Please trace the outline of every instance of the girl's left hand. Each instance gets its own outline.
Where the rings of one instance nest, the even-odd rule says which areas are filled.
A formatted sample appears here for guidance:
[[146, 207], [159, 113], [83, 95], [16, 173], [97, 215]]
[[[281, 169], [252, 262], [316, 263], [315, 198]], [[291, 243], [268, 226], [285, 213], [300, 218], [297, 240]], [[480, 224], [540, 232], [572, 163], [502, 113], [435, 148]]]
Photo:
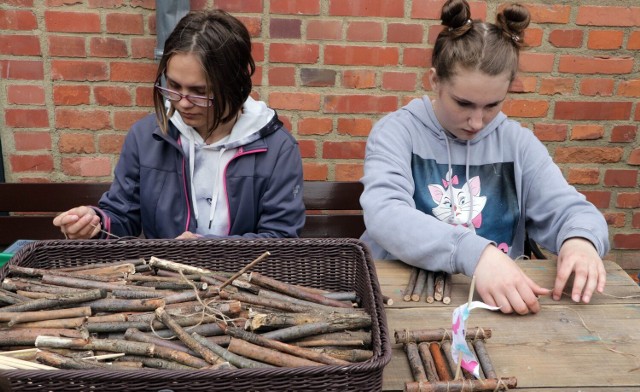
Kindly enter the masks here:
[[189, 231], [185, 231], [180, 235], [175, 238], [178, 239], [193, 239], [202, 238], [202, 236], [198, 234], [193, 233]]

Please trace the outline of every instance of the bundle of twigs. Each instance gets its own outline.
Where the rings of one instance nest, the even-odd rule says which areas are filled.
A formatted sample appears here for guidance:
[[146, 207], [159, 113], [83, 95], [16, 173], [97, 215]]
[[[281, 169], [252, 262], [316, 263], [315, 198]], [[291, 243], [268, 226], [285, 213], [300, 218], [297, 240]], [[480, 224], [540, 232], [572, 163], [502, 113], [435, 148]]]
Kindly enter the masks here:
[[426, 302], [431, 303], [435, 301], [440, 301], [445, 304], [451, 303], [451, 274], [443, 272], [437, 272], [421, 269], [417, 267], [413, 267], [406, 287], [403, 293], [403, 300], [407, 302], [412, 301], [419, 302], [424, 293]]
[[156, 258], [87, 265], [53, 270], [11, 266], [0, 290], [0, 350], [0, 369], [52, 369], [131, 368], [200, 369], [345, 365], [371, 359], [371, 315], [357, 306], [355, 293], [338, 293], [284, 282], [248, 270], [267, 256], [266, 252], [239, 272], [221, 272]]
[[513, 377], [498, 377], [495, 371], [485, 345], [485, 340], [491, 337], [491, 330], [476, 327], [466, 331], [466, 340], [470, 351], [474, 353], [480, 365], [480, 378], [476, 379], [474, 375], [463, 369], [459, 377], [455, 377], [458, 366], [451, 354], [451, 331], [443, 329], [429, 330], [396, 330], [394, 336], [397, 344], [402, 344], [408, 359], [413, 380], [405, 382], [405, 391], [418, 392], [457, 391], [493, 391], [510, 389], [517, 387], [517, 379]]

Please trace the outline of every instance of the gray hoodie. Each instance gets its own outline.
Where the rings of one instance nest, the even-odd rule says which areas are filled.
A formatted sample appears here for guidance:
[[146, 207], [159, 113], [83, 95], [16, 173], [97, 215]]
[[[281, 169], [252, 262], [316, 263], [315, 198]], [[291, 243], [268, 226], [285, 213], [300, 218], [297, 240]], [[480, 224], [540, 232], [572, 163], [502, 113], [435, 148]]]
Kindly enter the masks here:
[[424, 269], [472, 275], [486, 245], [493, 244], [513, 258], [521, 256], [524, 250], [525, 231], [545, 249], [557, 253], [565, 239], [582, 236], [592, 242], [602, 258], [609, 251], [608, 228], [602, 214], [567, 182], [544, 146], [531, 131], [500, 113], [470, 141], [461, 140], [444, 130], [437, 120], [429, 97], [425, 96], [386, 116], [374, 126], [367, 143], [363, 177], [364, 191], [360, 199], [367, 229], [361, 238], [371, 249], [374, 258], [398, 259]]

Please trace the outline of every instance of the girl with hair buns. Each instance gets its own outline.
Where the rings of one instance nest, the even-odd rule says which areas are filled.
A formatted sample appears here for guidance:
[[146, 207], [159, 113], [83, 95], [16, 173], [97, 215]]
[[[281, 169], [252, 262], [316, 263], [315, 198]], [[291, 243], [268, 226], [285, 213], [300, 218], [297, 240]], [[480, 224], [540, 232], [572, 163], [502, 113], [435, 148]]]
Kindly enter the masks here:
[[[374, 126], [367, 143], [361, 201], [367, 230], [361, 239], [371, 247], [374, 258], [398, 259], [424, 269], [476, 276], [476, 289], [486, 303], [500, 307], [502, 312], [525, 314], [540, 311], [538, 296], [550, 294], [559, 301], [570, 276], [574, 275], [571, 299], [588, 303], [594, 291], [603, 292], [607, 276], [601, 259], [609, 250], [607, 225], [601, 213], [567, 182], [544, 146], [530, 130], [507, 118], [501, 109], [518, 68], [518, 56], [530, 18], [527, 9], [516, 4], [506, 6], [497, 16], [495, 24], [471, 20], [469, 4], [464, 0], [448, 0], [442, 8], [442, 23], [445, 27], [435, 42], [429, 76], [434, 95], [414, 100], [399, 110], [384, 117]], [[541, 288], [512, 261], [523, 254], [526, 232], [539, 244], [558, 255], [556, 280], [553, 289]]]
[[[103, 195], [97, 207], [87, 206], [76, 207], [57, 216], [53, 222], [70, 238], [114, 238], [144, 234], [145, 238], [248, 237], [297, 237], [305, 222], [305, 210], [302, 198], [302, 162], [297, 143], [278, 118], [275, 111], [250, 96], [255, 65], [252, 58], [249, 32], [240, 21], [226, 12], [216, 11], [190, 12], [180, 20], [168, 38], [158, 67], [154, 89], [155, 115], [151, 114], [135, 123], [126, 137], [110, 190]], [[164, 77], [166, 85], [160, 85]]]

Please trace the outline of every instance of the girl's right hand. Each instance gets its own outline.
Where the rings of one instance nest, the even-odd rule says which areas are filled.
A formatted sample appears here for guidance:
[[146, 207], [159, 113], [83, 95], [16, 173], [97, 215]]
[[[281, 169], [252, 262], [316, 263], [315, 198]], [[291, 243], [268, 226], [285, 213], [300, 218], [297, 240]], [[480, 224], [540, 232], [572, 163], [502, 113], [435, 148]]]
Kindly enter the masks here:
[[498, 306], [503, 313], [510, 313], [515, 312], [522, 315], [530, 313], [537, 313], [540, 309], [538, 296], [550, 294], [550, 290], [541, 287], [527, 276], [512, 259], [491, 244], [483, 252], [475, 270], [476, 282], [476, 288], [482, 299], [486, 303], [493, 306]]
[[87, 239], [95, 237], [101, 231], [101, 225], [100, 218], [92, 207], [81, 206], [80, 207], [76, 207], [60, 214], [53, 219], [53, 225], [60, 227], [62, 233], [69, 239]]

